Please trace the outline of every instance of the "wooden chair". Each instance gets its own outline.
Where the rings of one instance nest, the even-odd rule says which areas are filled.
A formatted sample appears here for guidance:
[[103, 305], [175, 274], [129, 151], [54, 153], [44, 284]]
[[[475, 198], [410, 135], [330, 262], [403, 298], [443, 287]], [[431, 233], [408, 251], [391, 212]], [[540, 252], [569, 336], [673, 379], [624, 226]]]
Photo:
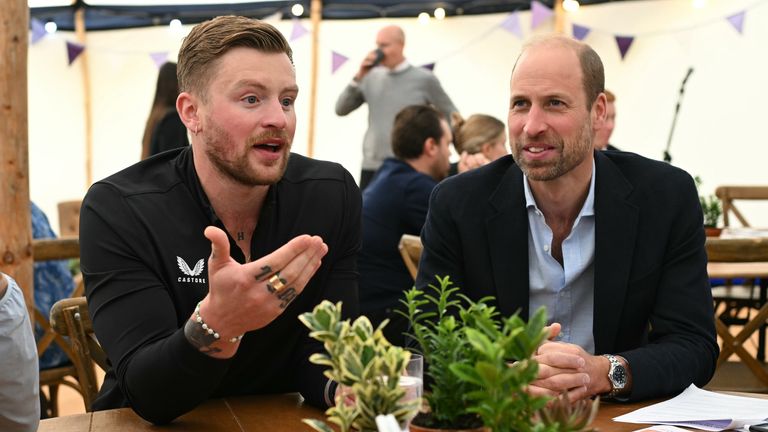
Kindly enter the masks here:
[[[754, 316], [750, 313], [739, 322], [735, 322], [727, 307], [726, 311], [715, 317], [715, 322], [717, 333], [723, 341], [717, 366], [721, 366], [734, 352], [758, 379], [768, 386], [768, 374], [762, 362], [748, 352], [742, 344], [759, 330], [760, 339], [759, 346], [765, 344], [765, 328], [768, 317], [768, 303], [765, 295], [768, 284], [768, 238], [742, 239], [706, 238], [706, 248], [709, 262], [708, 269], [710, 277], [729, 279], [742, 278], [760, 281], [759, 295], [755, 296], [753, 287], [749, 286], [749, 297], [744, 300], [748, 308], [756, 310]], [[729, 330], [729, 324], [744, 325], [735, 336]], [[738, 299], [732, 294], [722, 297]]]
[[721, 200], [723, 209], [723, 222], [726, 227], [730, 227], [730, 212], [734, 215], [744, 227], [751, 227], [739, 209], [734, 205], [734, 200], [768, 200], [768, 186], [719, 186], [715, 192], [716, 196]]
[[74, 297], [61, 300], [55, 303], [51, 310], [50, 319], [51, 326], [59, 336], [68, 336], [73, 354], [72, 360], [77, 373], [85, 404], [86, 411], [91, 413], [93, 402], [98, 392], [98, 384], [93, 363], [96, 363], [102, 370], [107, 371], [110, 366], [106, 355], [95, 337], [85, 297]]
[[[58, 390], [60, 385], [68, 386], [83, 394], [78, 378], [77, 370], [74, 363], [40, 370], [40, 387], [48, 387], [47, 410], [47, 415], [51, 417], [58, 417]], [[79, 242], [77, 238], [69, 238], [65, 239], [33, 239], [33, 257], [35, 262], [50, 260], [73, 258], [79, 257]], [[40, 357], [51, 344], [56, 344], [61, 348], [70, 360], [74, 357], [74, 353], [69, 342], [51, 328], [48, 318], [35, 307], [33, 319], [34, 323], [42, 328], [43, 332], [37, 343], [37, 352]], [[75, 277], [75, 289], [72, 296], [82, 296], [84, 291], [82, 277]]]
[[398, 248], [405, 264], [409, 272], [415, 281], [417, 275], [419, 262], [423, 246], [420, 237], [418, 236], [407, 234], [403, 234], [399, 243]]
[[81, 200], [74, 200], [70, 201], [62, 201], [57, 204], [59, 223], [59, 234], [63, 237], [75, 237], [79, 236], [79, 228], [80, 210], [82, 202]]

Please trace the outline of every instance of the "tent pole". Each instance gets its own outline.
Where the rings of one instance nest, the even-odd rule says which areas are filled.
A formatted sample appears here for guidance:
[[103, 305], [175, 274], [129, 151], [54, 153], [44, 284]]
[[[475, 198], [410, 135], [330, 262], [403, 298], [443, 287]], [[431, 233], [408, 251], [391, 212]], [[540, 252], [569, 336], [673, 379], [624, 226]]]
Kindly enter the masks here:
[[307, 152], [307, 157], [313, 157], [314, 153], [315, 126], [316, 116], [316, 103], [318, 80], [318, 55], [319, 35], [320, 25], [322, 17], [322, 0], [312, 0], [311, 5], [311, 10], [310, 14], [312, 25], [311, 67], [310, 84], [309, 119], [308, 131]]
[[3, 18], [0, 22], [0, 65], [0, 155], [0, 235], [0, 270], [14, 277], [24, 292], [25, 301], [31, 317], [34, 310], [32, 244], [29, 185], [28, 136], [28, 77], [27, 73], [29, 9], [26, 0], [6, 0], [3, 4]]
[[555, 20], [555, 24], [554, 29], [555, 33], [562, 35], [565, 34], [565, 28], [566, 14], [562, 4], [564, 2], [561, 0], [555, 0], [554, 3]]
[[[89, 188], [93, 181], [92, 167], [93, 151], [93, 135], [91, 105], [91, 90], [90, 75], [88, 57], [88, 50], [86, 49], [80, 54], [79, 58], [81, 66], [83, 84], [84, 104], [85, 148], [85, 181], [85, 191]], [[85, 11], [83, 7], [79, 7], [75, 13], [75, 28], [77, 40], [81, 45], [86, 46], [86, 31], [84, 15]]]

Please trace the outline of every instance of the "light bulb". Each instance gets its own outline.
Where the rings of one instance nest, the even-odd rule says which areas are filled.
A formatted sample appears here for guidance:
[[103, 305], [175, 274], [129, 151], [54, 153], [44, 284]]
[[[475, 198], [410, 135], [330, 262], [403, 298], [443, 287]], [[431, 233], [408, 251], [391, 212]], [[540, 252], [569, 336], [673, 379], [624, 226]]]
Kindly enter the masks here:
[[291, 12], [294, 16], [298, 17], [302, 16], [304, 12], [304, 8], [302, 4], [298, 3], [295, 3], [291, 8]]
[[49, 34], [54, 34], [57, 30], [57, 25], [54, 21], [49, 21], [45, 23], [44, 27], [45, 31]]
[[182, 27], [182, 22], [178, 19], [172, 19], [169, 24], [169, 27], [171, 31], [176, 32], [180, 31]]
[[429, 23], [430, 18], [429, 14], [425, 12], [421, 12], [418, 16], [418, 23], [422, 25], [425, 25]]
[[578, 10], [580, 6], [579, 2], [576, 0], [563, 0], [563, 1], [562, 5], [564, 10], [568, 12], [574, 12]]
[[434, 13], [434, 17], [439, 20], [441, 20], [445, 18], [446, 14], [445, 9], [441, 7], [439, 7], [435, 9]]

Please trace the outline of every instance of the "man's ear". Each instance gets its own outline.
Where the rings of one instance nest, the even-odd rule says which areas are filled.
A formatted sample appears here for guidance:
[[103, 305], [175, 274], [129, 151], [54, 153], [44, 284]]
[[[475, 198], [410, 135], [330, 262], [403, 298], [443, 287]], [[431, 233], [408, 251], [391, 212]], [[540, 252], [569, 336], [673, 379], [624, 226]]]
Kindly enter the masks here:
[[438, 144], [437, 142], [434, 138], [430, 137], [425, 140], [423, 149], [422, 154], [430, 156], [432, 156], [436, 153], [438, 149]]
[[190, 131], [195, 135], [201, 128], [198, 112], [198, 101], [195, 96], [187, 92], [181, 92], [177, 98], [176, 104], [176, 108], [180, 118], [187, 128]]
[[607, 99], [604, 93], [600, 93], [593, 104], [591, 112], [593, 128], [596, 130], [602, 128], [606, 119], [607, 115]]

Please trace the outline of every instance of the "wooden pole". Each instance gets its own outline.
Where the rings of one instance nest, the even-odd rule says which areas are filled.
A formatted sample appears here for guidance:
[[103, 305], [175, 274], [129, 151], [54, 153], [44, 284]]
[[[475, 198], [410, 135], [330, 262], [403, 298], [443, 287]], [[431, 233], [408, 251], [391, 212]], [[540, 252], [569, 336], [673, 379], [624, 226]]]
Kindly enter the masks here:
[[312, 0], [310, 14], [312, 25], [311, 67], [310, 86], [309, 119], [307, 149], [307, 156], [312, 157], [314, 152], [315, 127], [316, 113], [316, 103], [318, 80], [318, 50], [320, 25], [322, 18], [322, 0]]
[[28, 150], [27, 56], [29, 35], [28, 30], [28, 6], [26, 0], [4, 0], [0, 19], [0, 270], [14, 277], [23, 289], [26, 303], [31, 313], [34, 307], [33, 284], [32, 245], [29, 187]]
[[555, 20], [555, 24], [554, 29], [555, 33], [560, 34], [560, 35], [565, 34], [566, 13], [564, 9], [563, 10], [562, 0], [555, 0], [554, 4]]
[[[85, 175], [86, 179], [85, 186], [86, 191], [93, 182], [92, 164], [93, 146], [93, 134], [91, 108], [91, 91], [90, 74], [88, 58], [88, 51], [87, 49], [82, 52], [78, 58], [82, 73], [84, 101], [85, 150]], [[81, 45], [86, 46], [86, 31], [84, 14], [85, 12], [83, 7], [79, 7], [75, 13], [75, 24], [76, 38]]]

